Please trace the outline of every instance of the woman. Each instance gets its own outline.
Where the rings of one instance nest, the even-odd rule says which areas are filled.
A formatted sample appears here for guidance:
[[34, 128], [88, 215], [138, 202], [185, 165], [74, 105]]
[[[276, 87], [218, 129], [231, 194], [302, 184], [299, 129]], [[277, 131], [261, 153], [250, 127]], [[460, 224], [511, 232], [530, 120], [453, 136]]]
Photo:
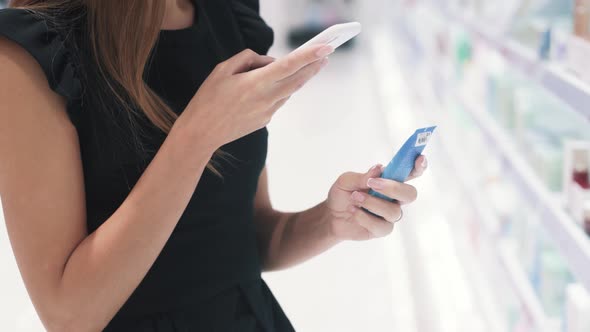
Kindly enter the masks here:
[[[338, 178], [323, 203], [301, 213], [283, 213], [273, 210], [269, 199], [265, 163], [267, 148], [267, 124], [277, 110], [327, 63], [326, 57], [334, 50], [327, 46], [313, 47], [276, 61], [264, 55], [272, 44], [272, 31], [259, 17], [257, 0], [14, 0], [9, 9], [0, 11], [0, 190], [8, 232], [25, 286], [47, 331], [293, 331], [292, 326], [261, 277], [261, 271], [283, 269], [312, 258], [344, 240], [364, 240], [387, 235], [401, 216], [400, 205], [366, 195], [370, 187], [405, 204], [416, 199], [416, 190], [409, 185], [378, 179], [382, 167], [376, 166], [364, 174], [346, 173]], [[427, 165], [423, 156], [417, 162], [413, 177], [420, 175]], [[369, 215], [362, 207], [384, 217]]]

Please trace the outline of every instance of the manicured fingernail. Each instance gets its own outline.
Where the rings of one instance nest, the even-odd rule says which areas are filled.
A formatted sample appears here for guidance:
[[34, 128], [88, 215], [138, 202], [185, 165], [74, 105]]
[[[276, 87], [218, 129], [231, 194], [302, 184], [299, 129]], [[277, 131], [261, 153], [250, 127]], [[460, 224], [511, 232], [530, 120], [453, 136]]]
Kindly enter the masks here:
[[368, 170], [368, 173], [370, 173], [374, 171], [375, 170], [377, 170], [375, 169], [381, 165], [379, 164], [377, 164], [373, 166]]
[[364, 194], [360, 192], [356, 191], [352, 193], [352, 199], [356, 201], [361, 203], [365, 201], [366, 198]]
[[326, 66], [329, 62], [328, 58], [327, 57], [323, 59], [322, 59], [320, 64], [320, 68], [322, 68]]
[[422, 168], [427, 168], [428, 164], [428, 162], [426, 158], [424, 158], [422, 164], [421, 163]]
[[374, 178], [369, 178], [367, 182], [367, 186], [373, 189], [378, 189], [376, 190], [383, 189], [385, 184], [383, 180], [382, 179]]
[[335, 49], [331, 46], [327, 45], [318, 50], [315, 54], [319, 57], [325, 57], [333, 53]]

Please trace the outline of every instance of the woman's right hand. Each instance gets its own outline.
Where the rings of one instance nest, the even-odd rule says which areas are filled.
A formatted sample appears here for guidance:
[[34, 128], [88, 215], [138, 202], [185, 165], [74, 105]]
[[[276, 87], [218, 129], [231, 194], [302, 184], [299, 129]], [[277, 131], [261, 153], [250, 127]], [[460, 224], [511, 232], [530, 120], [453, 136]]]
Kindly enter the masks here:
[[291, 95], [301, 88], [327, 64], [327, 56], [335, 50], [330, 46], [319, 45], [294, 52], [279, 60], [266, 56], [261, 56], [250, 50], [244, 51], [217, 66], [199, 89], [177, 122], [181, 121], [182, 125], [201, 139], [205, 138], [210, 146], [215, 150], [225, 144], [249, 134], [267, 125], [276, 111], [284, 105]]

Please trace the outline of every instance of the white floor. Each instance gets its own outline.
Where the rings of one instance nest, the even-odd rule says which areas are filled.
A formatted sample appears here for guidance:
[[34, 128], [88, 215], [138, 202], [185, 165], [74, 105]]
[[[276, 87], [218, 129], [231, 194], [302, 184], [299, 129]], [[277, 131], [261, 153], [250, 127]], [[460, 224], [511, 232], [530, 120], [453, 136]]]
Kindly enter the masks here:
[[[376, 89], [376, 78], [370, 57], [370, 49], [366, 40], [362, 39], [354, 51], [334, 54], [329, 66], [296, 96], [278, 113], [269, 127], [270, 139], [268, 162], [272, 200], [276, 208], [288, 211], [296, 211], [308, 208], [325, 199], [329, 187], [340, 173], [350, 170], [363, 172], [376, 163], [387, 163], [395, 151]], [[413, 332], [414, 319], [408, 268], [402, 235], [404, 230], [398, 231], [388, 238], [370, 242], [342, 244], [324, 255], [288, 271], [264, 275], [297, 329], [304, 332], [393, 331]], [[0, 221], [0, 265], [3, 271], [0, 277], [0, 331], [42, 331], [28, 300], [13, 259], [4, 229], [4, 223]], [[268, 21], [276, 27], [278, 42], [271, 54], [278, 56], [286, 52], [282, 38], [286, 27], [281, 24], [281, 7], [269, 1], [263, 2], [263, 10], [267, 15]], [[410, 213], [399, 227], [410, 227], [413, 217]], [[414, 209], [424, 206], [425, 202], [419, 202]]]

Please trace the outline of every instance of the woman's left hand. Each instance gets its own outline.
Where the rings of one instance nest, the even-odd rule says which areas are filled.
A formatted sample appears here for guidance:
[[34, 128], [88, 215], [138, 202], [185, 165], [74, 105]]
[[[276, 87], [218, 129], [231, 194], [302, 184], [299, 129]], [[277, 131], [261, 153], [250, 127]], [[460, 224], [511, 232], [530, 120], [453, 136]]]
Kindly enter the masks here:
[[[383, 169], [381, 165], [375, 165], [366, 173], [356, 173], [350, 172], [342, 174], [331, 188], [326, 203], [329, 215], [328, 219], [330, 223], [330, 234], [338, 240], [367, 240], [385, 236], [393, 232], [394, 224], [403, 217], [402, 206], [417, 200], [417, 189], [410, 185], [380, 178]], [[421, 176], [427, 167], [427, 159], [421, 155], [415, 162], [415, 166], [408, 180]], [[397, 201], [392, 202], [367, 194], [371, 189]], [[366, 212], [362, 208], [383, 217], [383, 219]]]

